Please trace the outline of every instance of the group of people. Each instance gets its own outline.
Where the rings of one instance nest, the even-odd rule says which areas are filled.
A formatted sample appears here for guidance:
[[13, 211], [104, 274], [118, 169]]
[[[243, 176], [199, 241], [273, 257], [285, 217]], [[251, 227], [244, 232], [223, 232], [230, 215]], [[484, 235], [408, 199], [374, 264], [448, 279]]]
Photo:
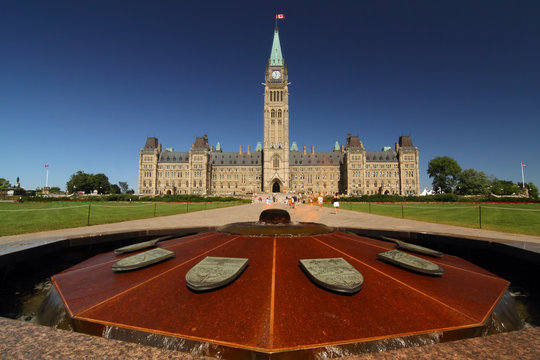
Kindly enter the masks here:
[[[339, 206], [339, 194], [337, 193], [334, 194], [332, 201], [334, 209], [334, 213], [337, 213]], [[319, 194], [317, 201], [318, 201], [319, 208], [322, 208], [324, 201], [322, 194]]]
[[[300, 199], [295, 195], [291, 196], [285, 196], [285, 204], [287, 204], [288, 208], [295, 209]], [[340, 205], [339, 202], [339, 194], [335, 193], [333, 197], [332, 202], [334, 209], [334, 213], [337, 213]], [[267, 196], [264, 200], [267, 205], [271, 205], [273, 203], [277, 202], [276, 196]], [[324, 198], [322, 194], [318, 194], [317, 201], [319, 208], [322, 208], [324, 202]], [[258, 202], [262, 202], [263, 198], [258, 196]], [[310, 197], [310, 205], [313, 201]]]
[[291, 196], [293, 197], [286, 197], [286, 202], [288, 207], [292, 209], [295, 209], [296, 205], [298, 202], [298, 198], [295, 196]]

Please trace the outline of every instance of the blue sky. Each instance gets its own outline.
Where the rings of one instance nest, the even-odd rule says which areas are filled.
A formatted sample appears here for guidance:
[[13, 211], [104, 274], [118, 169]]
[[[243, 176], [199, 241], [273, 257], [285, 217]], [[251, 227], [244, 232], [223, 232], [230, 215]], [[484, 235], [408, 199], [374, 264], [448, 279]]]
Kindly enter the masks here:
[[49, 164], [49, 185], [64, 188], [71, 174], [79, 170], [89, 173], [105, 173], [111, 182], [127, 181], [132, 188], [137, 189], [138, 153], [148, 136], [156, 136], [164, 146], [187, 152], [196, 137], [207, 133], [211, 144], [220, 142], [224, 151], [236, 151], [263, 140], [263, 75], [270, 53], [276, 12], [285, 14], [285, 20], [279, 22], [281, 46], [290, 77], [290, 140], [318, 151], [331, 151], [336, 140], [342, 145], [348, 133], [359, 136], [368, 150], [379, 150], [384, 146], [394, 146], [400, 135], [409, 135], [420, 150], [421, 188], [432, 186], [426, 172], [428, 162], [435, 156], [451, 156], [465, 169], [472, 168], [504, 180], [521, 181], [520, 162], [526, 163], [525, 180], [540, 186], [540, 160], [538, 153], [540, 121], [540, 1], [283, 1], [265, 2], [243, 1], [35, 1], [4, 1], [0, 3], [0, 176], [14, 184], [18, 176], [26, 189], [45, 186], [45, 163]]

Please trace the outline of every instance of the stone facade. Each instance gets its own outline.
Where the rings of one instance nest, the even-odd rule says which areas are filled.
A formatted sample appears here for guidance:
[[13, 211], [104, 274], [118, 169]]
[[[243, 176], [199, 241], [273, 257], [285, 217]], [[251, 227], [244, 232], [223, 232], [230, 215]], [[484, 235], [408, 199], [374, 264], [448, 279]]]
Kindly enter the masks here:
[[240, 144], [239, 152], [223, 152], [219, 143], [214, 147], [209, 145], [207, 135], [197, 137], [188, 152], [177, 152], [169, 148], [163, 149], [157, 138], [149, 137], [143, 149], [139, 150], [139, 179], [138, 194], [145, 195], [185, 194], [214, 195], [243, 195], [256, 193], [285, 192], [360, 195], [387, 194], [414, 195], [420, 194], [419, 173], [419, 152], [409, 136], [401, 136], [393, 149], [385, 146], [381, 151], [367, 151], [358, 137], [348, 134], [344, 145], [335, 144], [332, 152], [315, 152], [314, 146], [307, 153], [305, 144], [301, 152], [294, 141], [289, 148], [289, 111], [288, 72], [281, 51], [278, 30], [275, 29], [271, 55], [266, 68], [263, 115], [264, 121], [264, 140], [252, 153], [250, 145], [245, 152]]

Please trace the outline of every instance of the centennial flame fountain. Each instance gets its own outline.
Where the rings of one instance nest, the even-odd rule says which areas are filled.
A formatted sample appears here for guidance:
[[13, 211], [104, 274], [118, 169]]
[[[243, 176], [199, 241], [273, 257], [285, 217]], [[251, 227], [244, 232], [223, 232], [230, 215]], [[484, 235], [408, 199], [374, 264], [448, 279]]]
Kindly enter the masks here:
[[[502, 306], [509, 282], [473, 264], [454, 256], [430, 253], [428, 249], [411, 247], [406, 244], [379, 240], [341, 231], [316, 223], [293, 223], [285, 210], [267, 210], [262, 213], [258, 222], [229, 224], [215, 231], [150, 243], [95, 256], [52, 277], [54, 287], [53, 296], [59, 296], [75, 331], [183, 351], [198, 349], [205, 355], [227, 358], [308, 358], [376, 351], [381, 344], [418, 344], [451, 340], [480, 335], [490, 324], [495, 309]], [[139, 248], [144, 246], [156, 246], [151, 250]]]

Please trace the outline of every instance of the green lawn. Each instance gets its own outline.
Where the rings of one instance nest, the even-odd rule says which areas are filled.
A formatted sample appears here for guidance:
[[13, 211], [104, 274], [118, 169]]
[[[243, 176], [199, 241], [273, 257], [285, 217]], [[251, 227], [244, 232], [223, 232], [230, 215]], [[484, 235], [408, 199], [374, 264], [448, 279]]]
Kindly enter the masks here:
[[134, 203], [94, 202], [64, 202], [34, 203], [30, 202], [20, 203], [13, 203], [1, 202], [0, 207], [0, 236], [51, 230], [109, 223], [177, 214], [216, 208], [241, 205], [241, 202], [207, 202], [179, 203], [175, 202], [153, 203]]
[[485, 229], [498, 231], [540, 236], [540, 204], [479, 203], [363, 203], [341, 202], [342, 209], [366, 212], [374, 214], [438, 223]]
[[[185, 203], [169, 202], [157, 203], [69, 202], [29, 203], [0, 203], [0, 236], [83, 226], [118, 222], [122, 221], [170, 215], [215, 208], [233, 206], [243, 204], [239, 202], [199, 202]], [[438, 223], [493, 230], [506, 232], [540, 236], [540, 204], [448, 203], [357, 203], [341, 202], [341, 209], [369, 212], [375, 214]]]

